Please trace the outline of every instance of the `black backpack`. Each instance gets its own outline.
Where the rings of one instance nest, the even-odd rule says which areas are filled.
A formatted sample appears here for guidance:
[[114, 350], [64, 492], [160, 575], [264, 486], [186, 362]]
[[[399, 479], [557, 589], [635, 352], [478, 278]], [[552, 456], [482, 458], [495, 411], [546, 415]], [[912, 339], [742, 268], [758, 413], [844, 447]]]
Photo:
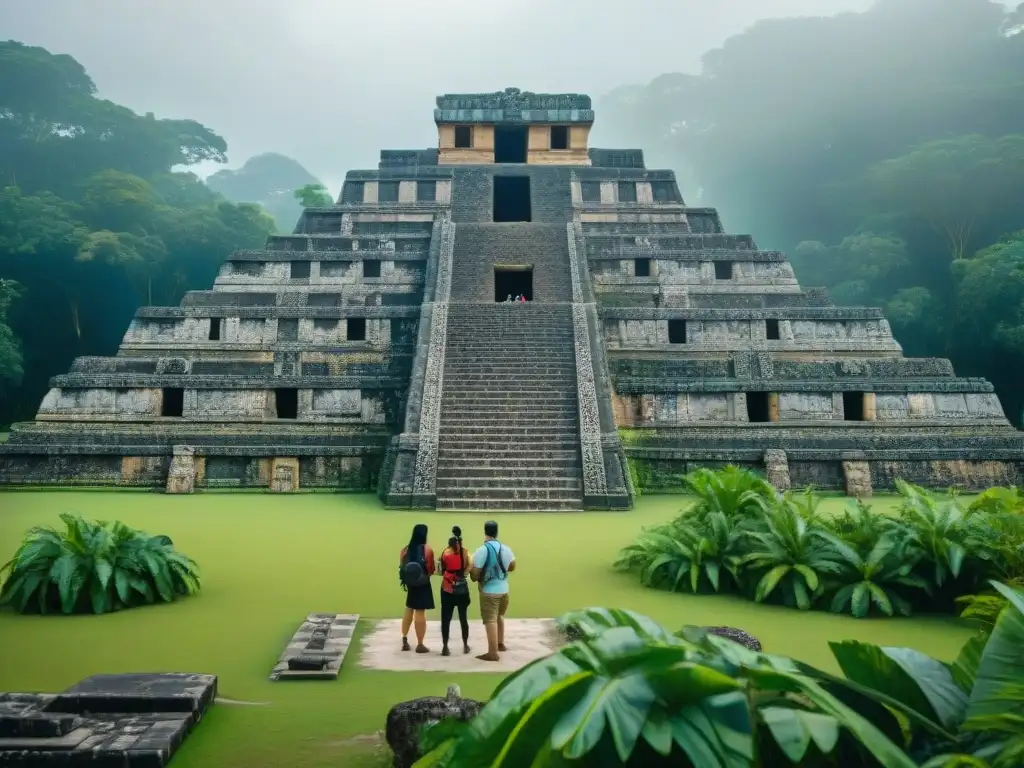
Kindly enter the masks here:
[[401, 564], [399, 570], [399, 575], [402, 585], [407, 588], [414, 587], [421, 587], [429, 584], [429, 576], [427, 572], [426, 563], [422, 560], [408, 560]]

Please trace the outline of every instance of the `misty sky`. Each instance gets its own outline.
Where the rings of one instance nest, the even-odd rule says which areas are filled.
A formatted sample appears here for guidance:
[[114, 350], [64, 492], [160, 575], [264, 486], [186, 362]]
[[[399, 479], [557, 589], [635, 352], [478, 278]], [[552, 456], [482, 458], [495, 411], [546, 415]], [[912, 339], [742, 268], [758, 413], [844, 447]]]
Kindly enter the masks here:
[[93, 76], [102, 96], [143, 112], [197, 119], [228, 139], [231, 168], [259, 152], [274, 151], [294, 156], [337, 191], [346, 169], [376, 167], [379, 148], [418, 148], [436, 145], [432, 98], [440, 92], [494, 91], [511, 86], [537, 91], [601, 94], [626, 83], [645, 82], [664, 72], [696, 70], [701, 53], [760, 18], [864, 10], [873, 0], [520, 0], [516, 3], [483, 0], [0, 0], [0, 36], [74, 55]]

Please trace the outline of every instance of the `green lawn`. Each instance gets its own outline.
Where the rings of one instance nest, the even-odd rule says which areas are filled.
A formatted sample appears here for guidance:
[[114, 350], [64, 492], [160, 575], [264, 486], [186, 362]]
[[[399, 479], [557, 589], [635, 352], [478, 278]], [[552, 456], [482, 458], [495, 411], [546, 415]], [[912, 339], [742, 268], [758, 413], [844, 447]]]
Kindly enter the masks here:
[[[72, 511], [97, 519], [117, 519], [154, 533], [165, 533], [203, 568], [204, 592], [178, 603], [97, 617], [28, 617], [0, 614], [0, 691], [57, 691], [92, 673], [150, 671], [208, 672], [219, 676], [222, 697], [270, 703], [267, 707], [216, 705], [174, 760], [175, 768], [379, 765], [380, 759], [344, 741], [383, 728], [387, 709], [396, 702], [423, 695], [442, 695], [448, 683], [457, 682], [465, 695], [486, 698], [500, 678], [496, 675], [367, 672], [358, 667], [359, 645], [353, 645], [339, 681], [328, 683], [270, 683], [266, 677], [298, 622], [310, 611], [358, 612], [366, 619], [399, 616], [405, 599], [397, 584], [397, 553], [415, 522], [428, 522], [433, 545], [443, 546], [452, 524], [460, 524], [475, 546], [485, 515], [383, 511], [373, 496], [310, 494], [283, 497], [259, 493], [209, 493], [182, 497], [127, 491], [0, 491], [0, 559], [6, 561], [29, 526], [56, 523], [59, 512]], [[519, 514], [499, 516], [503, 539], [515, 550], [519, 567], [512, 581], [512, 617], [552, 617], [570, 609], [594, 605], [632, 608], [673, 627], [689, 624], [724, 624], [743, 628], [758, 637], [767, 649], [835, 670], [826, 641], [852, 637], [882, 644], [907, 645], [942, 658], [952, 658], [971, 632], [954, 620], [943, 618], [864, 620], [761, 606], [731, 598], [674, 595], [641, 588], [631, 576], [616, 573], [609, 568], [618, 548], [629, 542], [640, 527], [671, 518], [686, 501], [681, 497], [644, 497], [632, 513]], [[838, 508], [846, 501], [830, 498], [823, 503]], [[892, 500], [876, 500], [878, 508], [892, 506]]]

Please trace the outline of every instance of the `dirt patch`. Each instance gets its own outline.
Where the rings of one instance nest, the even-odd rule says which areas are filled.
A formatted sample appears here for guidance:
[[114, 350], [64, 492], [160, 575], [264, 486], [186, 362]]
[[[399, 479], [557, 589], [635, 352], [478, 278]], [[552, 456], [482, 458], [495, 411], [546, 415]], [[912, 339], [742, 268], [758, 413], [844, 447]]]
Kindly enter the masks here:
[[486, 637], [482, 622], [470, 621], [470, 654], [463, 654], [460, 630], [457, 620], [452, 624], [451, 657], [441, 657], [440, 621], [428, 621], [425, 643], [432, 653], [401, 652], [401, 620], [382, 620], [363, 638], [360, 663], [363, 667], [380, 670], [399, 671], [476, 672], [510, 672], [549, 654], [558, 647], [558, 638], [553, 619], [510, 619], [506, 621], [505, 643], [509, 650], [501, 655], [501, 660], [496, 663], [480, 661], [475, 656], [486, 652]]

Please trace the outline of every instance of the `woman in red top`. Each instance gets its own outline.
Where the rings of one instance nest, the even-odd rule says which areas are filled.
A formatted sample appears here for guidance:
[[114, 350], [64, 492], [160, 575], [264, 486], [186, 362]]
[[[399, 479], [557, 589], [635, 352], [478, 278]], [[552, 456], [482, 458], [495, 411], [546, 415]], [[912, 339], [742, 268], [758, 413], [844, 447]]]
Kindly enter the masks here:
[[429, 649], [424, 644], [426, 625], [425, 611], [434, 609], [434, 599], [429, 579], [435, 572], [435, 562], [433, 550], [426, 544], [428, 529], [425, 524], [416, 524], [413, 529], [409, 544], [400, 552], [400, 566], [413, 562], [421, 563], [428, 577], [422, 585], [407, 587], [406, 606], [402, 621], [402, 651], [411, 650], [407, 635], [410, 627], [414, 624], [417, 641], [416, 653], [429, 653]]
[[449, 539], [448, 546], [441, 555], [442, 582], [440, 595], [441, 601], [441, 629], [443, 645], [442, 656], [449, 656], [450, 652], [448, 647], [450, 624], [455, 610], [458, 609], [465, 655], [471, 652], [468, 642], [469, 632], [467, 612], [470, 601], [470, 594], [465, 574], [471, 565], [471, 558], [463, 547], [460, 528], [456, 525], [452, 530], [453, 536]]

